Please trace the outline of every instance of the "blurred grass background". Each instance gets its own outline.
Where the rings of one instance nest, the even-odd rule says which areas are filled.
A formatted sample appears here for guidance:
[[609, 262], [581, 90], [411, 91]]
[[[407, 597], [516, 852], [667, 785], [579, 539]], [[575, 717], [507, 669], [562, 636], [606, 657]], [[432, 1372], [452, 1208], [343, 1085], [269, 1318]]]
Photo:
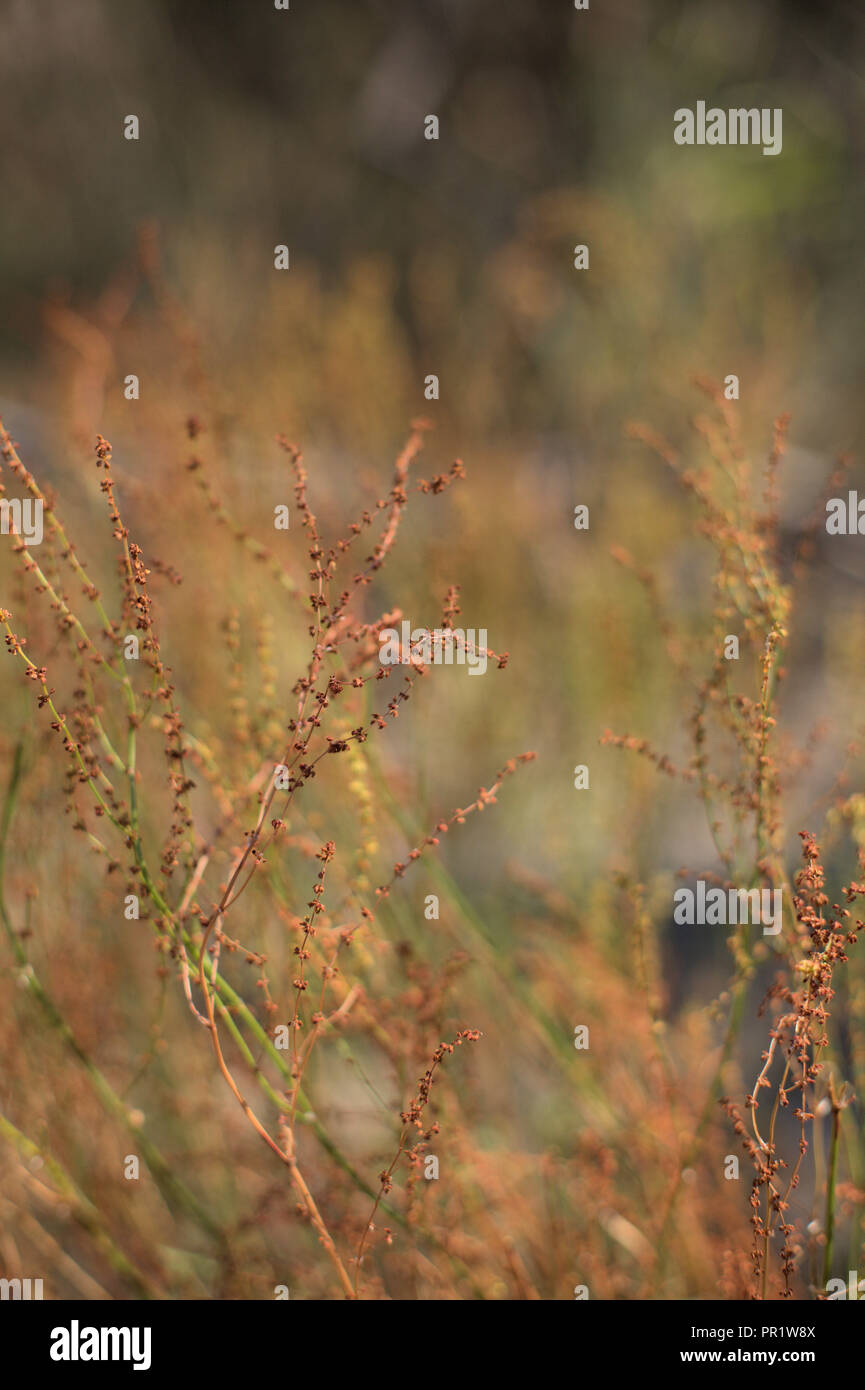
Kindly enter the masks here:
[[[227, 601], [243, 610], [262, 583], [255, 565], [233, 560], [186, 475], [188, 415], [208, 420], [202, 444], [232, 514], [267, 541], [274, 504], [293, 500], [273, 435], [279, 429], [304, 446], [315, 506], [333, 533], [386, 488], [390, 464], [415, 414], [435, 422], [419, 471], [425, 477], [462, 457], [468, 480], [441, 499], [413, 499], [401, 542], [370, 600], [432, 626], [449, 583], [460, 583], [463, 625], [483, 628], [510, 665], [479, 680], [445, 668], [419, 692], [378, 752], [388, 784], [422, 832], [476, 794], [510, 755], [534, 747], [540, 758], [442, 846], [454, 932], [469, 910], [509, 971], [523, 977], [567, 1053], [574, 1024], [627, 1009], [632, 935], [610, 877], [620, 867], [653, 885], [663, 1001], [694, 1105], [712, 1070], [706, 1003], [724, 987], [729, 963], [722, 938], [671, 948], [663, 903], [679, 866], [717, 868], [710, 836], [688, 791], [598, 742], [604, 728], [645, 736], [680, 763], [687, 759], [686, 702], [641, 589], [609, 556], [620, 545], [657, 572], [662, 598], [696, 652], [711, 609], [709, 557], [691, 508], [661, 464], [623, 433], [629, 419], [645, 419], [692, 458], [691, 415], [705, 408], [690, 378], [740, 376], [742, 434], [756, 464], [768, 454], [774, 417], [793, 414], [782, 480], [783, 522], [792, 534], [812, 513], [839, 450], [861, 451], [862, 99], [863, 15], [852, 5], [624, 2], [595, 7], [447, 0], [410, 7], [384, 3], [268, 5], [45, 3], [4, 7], [0, 53], [3, 218], [0, 222], [0, 408], [30, 468], [52, 488], [93, 566], [103, 517], [91, 450], [97, 430], [112, 439], [128, 524], [140, 544], [183, 574], [183, 588], [161, 592], [166, 659], [206, 735], [235, 757], [212, 700], [226, 669], [217, 631]], [[552, 1151], [567, 1165], [579, 1144], [597, 1141], [627, 1173], [629, 1219], [649, 1237], [659, 1198], [653, 1182], [671, 1155], [660, 1119], [652, 1137], [651, 1081], [628, 1078], [638, 1040], [602, 1034], [592, 1076], [568, 1102], [538, 1040], [516, 1045], [524, 1002], [500, 1013], [488, 961], [469, 936], [453, 1021], [483, 1026], [491, 1044], [459, 1062], [475, 1069], [475, 1139], [498, 1167]], [[831, 788], [859, 715], [865, 569], [857, 540], [824, 540], [796, 616], [785, 705], [789, 737], [803, 741], [818, 718], [826, 723], [818, 755], [787, 790], [790, 865], [813, 804]], [[51, 825], [43, 840], [18, 844], [7, 873], [20, 921], [27, 884], [38, 880], [41, 948], [69, 1008], [86, 997], [92, 933], [112, 940], [111, 911], [83, 870], [32, 747], [27, 754], [30, 806]], [[112, 954], [122, 1017], [78, 1016], [91, 1047], [128, 1082], [130, 1036], [143, 1048], [158, 996], [148, 947]], [[784, 108], [783, 154], [676, 147], [672, 111], [697, 102]], [[200, 1181], [233, 1222], [243, 1206], [221, 1165], [210, 1091], [193, 1118], [179, 1081], [158, 1087], [162, 1141], [186, 1154], [190, 1122], [204, 1126]], [[390, 925], [436, 966], [445, 950], [421, 919], [432, 870], [420, 869]], [[607, 1233], [594, 1254], [609, 1297], [647, 1290], [640, 1257]], [[698, 1250], [654, 1293], [717, 1291], [718, 1263]], [[280, 690], [293, 681], [304, 650], [293, 614], [274, 608]], [[3, 671], [3, 750], [8, 756], [33, 717], [17, 684]], [[580, 1260], [566, 1250], [535, 1281], [545, 1297], [569, 1297]], [[737, 1197], [716, 1194], [718, 1233], [746, 1227]], [[382, 824], [381, 864], [404, 856], [405, 837]], [[93, 1174], [94, 1152], [71, 1133], [67, 1158]], [[106, 1137], [100, 1190], [110, 1191], [116, 1157]], [[496, 1273], [485, 1296], [513, 1296], [512, 1275]], [[591, 793], [574, 791], [573, 768], [589, 764]], [[275, 244], [290, 246], [291, 271], [273, 270]], [[591, 530], [573, 530], [575, 504], [590, 506]], [[141, 401], [124, 401], [123, 378], [140, 376]], [[589, 245], [591, 269], [573, 269], [574, 245]], [[426, 114], [440, 116], [440, 140], [423, 140]], [[123, 140], [123, 118], [140, 118], [140, 141]], [[424, 377], [439, 376], [441, 399], [424, 400]], [[302, 568], [299, 527], [283, 541]], [[754, 1027], [746, 1074], [765, 1034]], [[849, 846], [834, 868], [853, 873]], [[352, 1122], [331, 1118], [350, 1143]]]

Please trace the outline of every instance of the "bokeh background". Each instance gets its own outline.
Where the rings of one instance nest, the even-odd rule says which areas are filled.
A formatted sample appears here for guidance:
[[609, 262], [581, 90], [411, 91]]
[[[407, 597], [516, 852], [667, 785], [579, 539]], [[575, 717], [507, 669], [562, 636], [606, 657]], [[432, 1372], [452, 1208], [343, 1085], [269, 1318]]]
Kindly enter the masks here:
[[[449, 929], [432, 934], [421, 907], [435, 880], [422, 867], [389, 926], [436, 973], [455, 945], [469, 957], [441, 1023], [482, 1026], [489, 1041], [471, 1055], [467, 1104], [476, 1183], [515, 1217], [511, 1247], [477, 1284], [394, 1280], [393, 1297], [565, 1297], [585, 1281], [602, 1297], [717, 1296], [727, 1250], [747, 1250], [746, 1181], [714, 1187], [673, 1268], [657, 1269], [648, 1254], [676, 1154], [712, 1072], [719, 1032], [711, 1009], [731, 970], [723, 935], [684, 938], [669, 929], [676, 870], [718, 871], [713, 843], [692, 791], [600, 741], [604, 730], [637, 735], [686, 763], [688, 699], [643, 589], [610, 552], [619, 546], [656, 574], [660, 599], [698, 670], [712, 608], [710, 548], [671, 473], [625, 430], [642, 419], [695, 459], [692, 416], [708, 408], [691, 379], [740, 377], [740, 434], [756, 468], [769, 451], [776, 416], [792, 415], [781, 486], [781, 524], [790, 539], [815, 511], [838, 454], [862, 452], [863, 16], [854, 4], [615, 2], [577, 13], [570, 4], [452, 0], [424, 3], [220, 3], [6, 2], [1, 21], [0, 405], [5, 422], [107, 585], [113, 572], [92, 450], [97, 430], [112, 441], [127, 524], [142, 546], [184, 576], [162, 595], [164, 652], [198, 733], [241, 767], [253, 756], [224, 725], [226, 603], [244, 615], [256, 601], [262, 571], [239, 557], [188, 480], [186, 418], [198, 416], [224, 506], [267, 543], [274, 504], [293, 501], [276, 431], [303, 444], [314, 504], [331, 534], [387, 489], [391, 463], [415, 415], [432, 420], [422, 476], [463, 458], [468, 479], [439, 499], [413, 498], [394, 559], [375, 587], [378, 611], [398, 604], [416, 624], [435, 624], [448, 583], [461, 585], [462, 621], [511, 654], [506, 671], [437, 671], [381, 745], [381, 776], [421, 833], [488, 783], [509, 756], [532, 748], [539, 757], [442, 847]], [[26, 689], [4, 668], [2, 746], [6, 764], [24, 736], [32, 826], [10, 845], [7, 890], [17, 923], [27, 911], [42, 968], [120, 1088], [131, 1083], [158, 1010], [173, 1047], [201, 1048], [172, 982], [163, 1006], [149, 948], [113, 942], [106, 889], [65, 827]], [[37, 1095], [14, 1012], [7, 1014], [4, 1108], [32, 1137], [52, 1132], [75, 1181], [104, 1200], [160, 1286], [178, 1296], [256, 1296], [294, 1244], [289, 1225], [261, 1234], [265, 1153], [230, 1123], [239, 1180], [221, 1172], [223, 1100], [202, 1057], [191, 1111], [181, 1069], [155, 1064], [131, 1098], [231, 1228], [259, 1231], [247, 1278], [147, 1246], [144, 1219], [124, 1216], [115, 1133], [77, 1130], [59, 1083]], [[859, 538], [822, 540], [797, 602], [784, 695], [785, 738], [802, 745], [820, 724], [814, 754], [785, 786], [785, 850], [795, 869], [800, 828], [816, 828], [859, 722], [865, 567]], [[783, 109], [783, 154], [675, 146], [672, 112], [697, 102]], [[369, 1111], [334, 1078], [332, 1123], [374, 1177], [406, 1089], [400, 1071], [367, 1057], [388, 1104]], [[638, 1019], [634, 926], [616, 893], [620, 870], [647, 886], [658, 998]], [[295, 612], [272, 607], [277, 689], [289, 689], [305, 650]], [[660, 1116], [651, 1039], [669, 1028], [682, 1111]], [[756, 979], [744, 1026], [738, 1095], [749, 1089], [766, 1030], [755, 1014], [769, 974]], [[581, 1079], [574, 1079], [573, 1026], [590, 1020], [599, 1040]], [[326, 1292], [307, 1268], [315, 1242], [293, 1257], [292, 1297]], [[405, 855], [407, 825], [381, 821], [381, 867]], [[846, 1213], [839, 1269], [860, 1258], [855, 1201]], [[81, 1250], [78, 1263], [113, 1297], [131, 1292]], [[856, 870], [849, 839], [828, 866], [839, 882]], [[278, 543], [302, 573], [300, 527]], [[704, 1172], [735, 1144], [720, 1127]], [[52, 1255], [54, 1292], [69, 1295], [68, 1270]], [[97, 942], [113, 1004], [91, 975]], [[519, 1191], [538, 1180], [538, 1206], [521, 1210]], [[3, 554], [4, 595], [16, 594], [11, 556]], [[140, 401], [123, 399], [127, 373], [141, 379]], [[590, 767], [590, 791], [574, 790], [575, 765]], [[574, 506], [589, 505], [590, 530], [574, 530]], [[290, 247], [290, 271], [274, 270], [273, 249]], [[574, 269], [574, 245], [589, 246], [590, 269]], [[140, 140], [122, 138], [127, 114], [139, 117]], [[440, 139], [424, 140], [426, 115], [439, 116]], [[865, 1183], [853, 1145], [847, 1179]], [[22, 1217], [18, 1253], [35, 1236]], [[603, 1189], [586, 1202], [589, 1170]], [[423, 398], [433, 372], [441, 398]]]

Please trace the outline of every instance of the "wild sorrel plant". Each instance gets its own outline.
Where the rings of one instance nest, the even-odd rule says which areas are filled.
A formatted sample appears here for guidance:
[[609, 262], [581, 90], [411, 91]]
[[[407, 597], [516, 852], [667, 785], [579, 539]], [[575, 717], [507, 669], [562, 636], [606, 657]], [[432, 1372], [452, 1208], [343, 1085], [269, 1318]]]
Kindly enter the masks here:
[[[696, 871], [710, 883], [783, 888], [784, 929], [777, 939], [745, 927], [733, 934], [729, 985], [673, 997], [681, 960], [669, 957], [670, 871], [614, 872], [643, 843], [629, 832], [610, 837], [610, 866], [572, 880], [551, 851], [529, 862], [516, 840], [500, 873], [466, 874], [447, 835], [490, 804], [520, 760], [507, 761], [477, 795], [443, 816], [415, 776], [418, 697], [441, 691], [442, 670], [395, 669], [378, 685], [380, 621], [400, 631], [396, 594], [424, 625], [458, 629], [460, 594], [437, 577], [444, 614], [423, 611], [435, 544], [413, 569], [401, 544], [376, 569], [371, 527], [388, 534], [396, 500], [388, 493], [348, 530], [325, 467], [311, 524], [303, 462], [287, 439], [274, 452], [296, 489], [290, 529], [264, 544], [259, 488], [233, 488], [242, 449], [202, 397], [170, 468], [154, 446], [154, 477], [98, 441], [96, 497], [77, 476], [65, 502], [89, 545], [79, 558], [46, 520], [44, 544], [0, 553], [12, 631], [28, 642], [7, 674], [2, 747], [10, 766], [0, 828], [0, 906], [8, 944], [0, 973], [2, 1223], [25, 1246], [38, 1238], [44, 1187], [72, 1213], [48, 1270], [88, 1298], [97, 1269], [106, 1297], [266, 1297], [290, 1284], [292, 1297], [569, 1298], [582, 1286], [595, 1298], [738, 1297], [761, 1290], [748, 1249], [745, 1185], [724, 1180], [720, 1161], [735, 1144], [718, 1098], [756, 1094], [762, 1140], [797, 1024], [780, 1024], [796, 1007], [772, 983], [797, 993], [809, 953], [787, 841], [790, 787], [818, 744], [791, 748], [779, 696], [796, 628], [796, 578], [815, 531], [794, 545], [760, 521], [772, 510], [749, 480], [740, 505], [724, 417], [698, 422], [722, 458], [686, 471], [716, 564], [717, 610], [708, 623], [698, 578], [668, 615], [669, 575], [616, 550], [619, 563], [639, 575], [664, 641], [637, 654], [676, 676], [673, 698], [636, 697], [641, 714], [690, 731], [692, 754], [641, 739], [624, 740], [665, 774], [665, 790], [704, 796], [720, 850]], [[856, 951], [834, 971], [832, 1011], [819, 1075], [808, 1081], [808, 1145], [786, 1213], [777, 1211], [798, 1154], [796, 1052], [778, 1104], [769, 1208], [767, 1297], [783, 1288], [781, 1245], [802, 1245], [789, 1287], [805, 1297], [848, 1243], [853, 1267], [861, 1202], [857, 1117], [840, 1078], [863, 1082], [863, 982]], [[813, 823], [834, 879], [847, 837], [865, 845], [865, 801], [839, 781]], [[462, 769], [478, 740], [440, 700], [427, 727]], [[471, 514], [474, 542], [512, 523], [528, 556], [537, 537], [530, 518], [509, 518], [506, 498], [492, 525]], [[610, 779], [627, 818], [645, 795], [636, 759]], [[471, 1021], [483, 1035], [467, 1066], [450, 1067], [440, 1050]], [[772, 1027], [783, 1030], [761, 1087], [763, 1037], [751, 1022], [765, 994]], [[535, 728], [539, 713], [508, 680], [503, 712]], [[120, 1171], [128, 1149], [146, 1171], [133, 1201]], [[740, 662], [719, 661], [724, 635], [745, 630]], [[118, 528], [119, 589], [100, 540]], [[485, 593], [503, 584], [494, 554], [483, 554]], [[559, 690], [549, 681], [540, 717], [554, 716]], [[574, 1051], [575, 1024], [591, 1030], [591, 1049]], [[392, 727], [410, 693], [415, 720]], [[45, 485], [46, 508], [59, 528], [58, 502]], [[190, 408], [184, 385], [175, 398], [177, 420]], [[277, 470], [273, 499], [292, 496]], [[773, 489], [784, 479], [779, 435]], [[45, 1163], [36, 1192], [28, 1164]], [[475, 683], [454, 674], [460, 698]], [[548, 801], [530, 802], [543, 825]], [[599, 684], [606, 706], [618, 687]]]
[[[852, 1096], [846, 1081], [838, 1093], [831, 1070], [824, 1099], [817, 1099], [824, 1064], [821, 1059], [829, 1044], [828, 1028], [834, 967], [848, 960], [844, 947], [855, 943], [863, 922], [857, 918], [854, 931], [849, 927], [850, 910], [833, 904], [828, 922], [824, 911], [829, 904], [819, 850], [814, 836], [802, 831], [804, 866], [796, 876], [795, 917], [805, 935], [805, 954], [795, 967], [801, 981], [795, 990], [779, 980], [768, 993], [788, 1006], [770, 1030], [770, 1042], [752, 1093], [746, 1098], [754, 1136], [752, 1140], [733, 1101], [721, 1100], [755, 1167], [751, 1198], [754, 1245], [752, 1254], [755, 1282], [763, 1299], [767, 1297], [771, 1241], [776, 1229], [785, 1239], [779, 1254], [783, 1277], [782, 1297], [792, 1297], [792, 1277], [802, 1248], [795, 1227], [787, 1217], [791, 1195], [799, 1185], [801, 1168], [809, 1149], [809, 1123], [824, 1106], [832, 1115], [831, 1156], [826, 1182], [822, 1282], [824, 1291], [830, 1276], [833, 1247], [835, 1199], [841, 1117]], [[790, 1164], [779, 1154], [775, 1131], [779, 1109], [790, 1105], [792, 1094], [799, 1123], [798, 1157]], [[775, 1088], [764, 1136], [758, 1125], [761, 1088]], [[865, 894], [862, 884], [854, 883], [843, 890], [848, 903]]]
[[[788, 563], [783, 558], [777, 494], [790, 418], [777, 419], [760, 497], [756, 497], [750, 464], [739, 434], [737, 409], [712, 383], [699, 379], [696, 384], [715, 403], [715, 417], [697, 417], [693, 427], [708, 460], [700, 466], [681, 467], [677, 450], [644, 425], [631, 425], [628, 434], [652, 448], [699, 506], [699, 530], [710, 542], [715, 563], [712, 581], [715, 597], [710, 645], [700, 653], [709, 674], [695, 673], [689, 654], [700, 644], [677, 629], [662, 609], [656, 576], [620, 547], [613, 548], [614, 559], [638, 576], [656, 613], [670, 663], [680, 681], [691, 688], [691, 756], [682, 767], [644, 739], [605, 732], [601, 742], [639, 753], [664, 774], [692, 783], [702, 803], [719, 863], [700, 874], [727, 889], [750, 890], [762, 885], [782, 890], [785, 928], [771, 948], [778, 974], [764, 1001], [778, 1012], [755, 1084], [745, 1103], [753, 1120], [752, 1138], [735, 1102], [720, 1094], [740, 1040], [750, 985], [766, 963], [768, 947], [742, 924], [727, 939], [734, 963], [729, 983], [715, 1008], [726, 1020], [717, 1060], [693, 1138], [679, 1156], [656, 1233], [657, 1273], [663, 1274], [683, 1178], [699, 1160], [717, 1102], [726, 1109], [756, 1169], [751, 1196], [753, 1297], [770, 1297], [769, 1277], [773, 1238], [781, 1234], [779, 1296], [793, 1297], [795, 1271], [808, 1242], [823, 1250], [811, 1288], [825, 1288], [832, 1262], [842, 1114], [851, 1103], [852, 1087], [837, 1078], [849, 1065], [838, 1036], [829, 1038], [833, 970], [847, 960], [844, 944], [854, 943], [862, 922], [849, 927], [849, 909], [829, 905], [815, 834], [801, 831], [805, 864], [792, 883], [787, 872], [786, 780], [807, 761], [807, 750], [778, 749], [779, 689], [787, 673], [784, 663], [798, 584], [813, 553], [824, 498], [796, 536]], [[809, 1148], [809, 1126], [816, 1114], [832, 1116], [831, 1157], [822, 1179], [824, 1211], [803, 1233], [789, 1211]], [[792, 1100], [799, 1127], [796, 1160], [783, 1158], [775, 1121]], [[759, 1128], [761, 1090], [774, 1088], [768, 1120]], [[825, 484], [825, 497], [837, 488], [847, 464], [844, 459]], [[856, 799], [837, 797], [837, 813], [849, 819]], [[849, 904], [863, 892], [855, 881], [841, 894]], [[857, 1154], [858, 1138], [851, 1130], [848, 1143]], [[813, 1205], [817, 1205], [820, 1181], [815, 1175]], [[751, 662], [739, 661], [739, 642]], [[730, 1252], [724, 1267], [731, 1270], [735, 1252]]]
[[[342, 1031], [350, 1016], [357, 1031], [394, 1056], [395, 1040], [376, 999], [376, 910], [406, 869], [470, 814], [494, 803], [501, 781], [534, 754], [511, 760], [475, 801], [442, 819], [376, 891], [370, 873], [374, 837], [364, 745], [389, 727], [428, 670], [415, 654], [407, 673], [379, 664], [379, 633], [400, 617], [398, 610], [375, 617], [364, 613], [367, 591], [390, 554], [410, 495], [410, 470], [422, 447], [427, 422], [417, 421], [396, 462], [390, 491], [329, 545], [309, 502], [302, 452], [281, 435], [277, 438], [293, 472], [296, 511], [305, 533], [309, 586], [237, 524], [209, 482], [199, 447], [186, 466], [207, 497], [217, 524], [267, 569], [306, 626], [308, 656], [290, 691], [294, 702], [286, 722], [273, 653], [273, 626], [254, 594], [252, 624], [261, 679], [255, 713], [246, 700], [240, 648], [248, 634], [237, 611], [226, 618], [234, 747], [215, 747], [211, 710], [185, 712], [177, 678], [165, 663], [151, 579], [155, 574], [179, 586], [178, 570], [146, 557], [122, 519], [109, 441], [97, 437], [96, 462], [116, 550], [119, 581], [115, 615], [68, 536], [54, 503], [24, 463], [8, 431], [0, 423], [0, 455], [21, 487], [44, 509], [45, 543], [35, 551], [13, 534], [13, 546], [38, 601], [52, 610], [57, 631], [49, 656], [35, 658], [31, 650], [48, 645], [37, 607], [32, 618], [38, 645], [6, 607], [0, 610], [8, 651], [34, 689], [36, 707], [58, 739], [70, 825], [103, 861], [127, 920], [150, 924], [165, 975], [176, 977], [193, 1018], [208, 1034], [218, 1071], [255, 1133], [287, 1170], [302, 1215], [329, 1257], [341, 1294], [352, 1299], [363, 1291], [361, 1260], [378, 1210], [405, 1224], [404, 1213], [384, 1202], [401, 1159], [413, 1169], [437, 1121], [422, 1131], [434, 1072], [453, 1044], [439, 1043], [415, 1101], [402, 1113], [403, 1133], [377, 1192], [343, 1153], [314, 1111], [308, 1075], [317, 1046], [338, 1045], [362, 1069]], [[13, 951], [42, 1010], [83, 1064], [106, 1108], [132, 1125], [144, 1161], [172, 1202], [220, 1240], [223, 1234], [173, 1173], [80, 1046], [27, 959], [25, 945], [4, 904], [3, 917]], [[375, 1205], [352, 1238], [352, 1212], [343, 1199], [335, 1219], [313, 1192], [298, 1126], [312, 1135], [333, 1166]], [[355, 853], [310, 832], [348, 793], [358, 808]], [[439, 495], [465, 476], [458, 459], [448, 473], [414, 483], [415, 493]], [[238, 986], [234, 956], [254, 971], [258, 1003], [247, 1002]], [[327, 774], [327, 795], [306, 822], [300, 810], [319, 774]], [[368, 555], [347, 572], [346, 563], [381, 516], [383, 529]], [[448, 589], [440, 625], [449, 630], [459, 610], [456, 587]], [[399, 689], [373, 709], [372, 689], [396, 678]], [[18, 755], [7, 805], [10, 817], [21, 783], [21, 759]], [[169, 801], [160, 795], [154, 740], [159, 742]], [[346, 785], [324, 765], [336, 757], [350, 770]], [[196, 443], [205, 429], [191, 418], [186, 433]], [[310, 887], [302, 887], [310, 862], [320, 865]], [[478, 1040], [478, 1030], [466, 1029], [454, 1041]], [[421, 1139], [408, 1146], [410, 1128], [422, 1129]], [[486, 652], [502, 669], [508, 655]], [[253, 1085], [263, 1093], [256, 1106], [248, 1096]], [[79, 585], [81, 599], [67, 590], [70, 578]], [[419, 1027], [412, 1047], [427, 1047]]]

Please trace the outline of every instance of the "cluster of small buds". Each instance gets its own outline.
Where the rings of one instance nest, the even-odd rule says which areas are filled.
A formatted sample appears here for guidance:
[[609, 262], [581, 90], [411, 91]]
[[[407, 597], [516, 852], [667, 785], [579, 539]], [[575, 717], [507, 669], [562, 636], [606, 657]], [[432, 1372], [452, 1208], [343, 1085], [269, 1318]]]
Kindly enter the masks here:
[[477, 1042], [482, 1035], [477, 1029], [465, 1029], [458, 1032], [452, 1043], [442, 1042], [433, 1054], [431, 1064], [419, 1081], [417, 1093], [407, 1109], [400, 1114], [403, 1123], [412, 1126], [418, 1130], [423, 1130], [422, 1118], [424, 1110], [429, 1102], [431, 1090], [437, 1069], [447, 1055], [453, 1054], [455, 1047], [467, 1042]]
[[307, 989], [309, 983], [304, 974], [305, 964], [312, 956], [308, 945], [317, 932], [316, 917], [325, 911], [324, 906], [321, 900], [328, 866], [335, 854], [335, 846], [333, 841], [329, 841], [315, 854], [322, 864], [313, 889], [313, 897], [307, 904], [307, 913], [301, 924], [302, 941], [292, 949], [299, 962], [298, 974], [292, 983], [296, 993], [292, 1025], [295, 1032], [304, 1026], [298, 1010], [301, 996]]
[[686, 780], [692, 780], [696, 774], [692, 768], [679, 769], [667, 755], [656, 751], [647, 739], [626, 735], [616, 735], [606, 728], [600, 739], [601, 746], [610, 746], [636, 753], [652, 762], [659, 772], [671, 777], [680, 777]]
[[425, 848], [438, 846], [441, 835], [446, 834], [453, 824], [462, 824], [468, 815], [496, 803], [496, 793], [506, 778], [514, 773], [519, 766], [535, 760], [536, 753], [529, 751], [508, 760], [488, 789], [481, 788], [475, 801], [466, 807], [455, 810], [449, 817], [438, 822], [435, 828], [435, 833], [429, 835], [409, 853], [407, 862], [398, 861], [394, 866], [390, 881], [376, 888], [376, 896], [381, 899], [388, 896], [395, 881], [403, 876], [408, 866], [420, 858]]

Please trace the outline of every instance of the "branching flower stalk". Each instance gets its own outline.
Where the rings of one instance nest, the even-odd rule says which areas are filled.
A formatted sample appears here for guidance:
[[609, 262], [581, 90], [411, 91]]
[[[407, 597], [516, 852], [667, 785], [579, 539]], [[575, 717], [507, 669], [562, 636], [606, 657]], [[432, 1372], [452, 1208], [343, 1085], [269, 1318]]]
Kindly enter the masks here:
[[[415, 676], [427, 673], [415, 659], [383, 715], [372, 709], [361, 723], [337, 721], [330, 709], [374, 682], [392, 679], [392, 669], [378, 665], [378, 634], [392, 615], [370, 622], [356, 611], [357, 601], [382, 567], [393, 546], [408, 497], [408, 472], [422, 445], [426, 423], [418, 421], [397, 460], [390, 495], [375, 505], [384, 516], [383, 534], [349, 585], [337, 593], [333, 585], [339, 566], [375, 517], [367, 511], [342, 540], [327, 548], [307, 496], [307, 477], [298, 448], [279, 437], [295, 475], [295, 499], [305, 529], [310, 565], [310, 652], [304, 673], [294, 684], [296, 707], [279, 761], [265, 761], [246, 786], [218, 791], [225, 826], [238, 823], [251, 794], [259, 799], [255, 822], [231, 854], [231, 870], [208, 907], [206, 881], [214, 850], [197, 835], [188, 798], [194, 784], [184, 766], [190, 756], [207, 766], [206, 745], [184, 730], [171, 677], [161, 658], [143, 552], [131, 538], [119, 512], [110, 443], [99, 435], [95, 453], [120, 559], [121, 617], [112, 621], [60, 525], [6, 430], [0, 424], [0, 452], [36, 500], [46, 504], [48, 530], [96, 609], [111, 655], [102, 656], [66, 596], [17, 536], [14, 548], [39, 593], [47, 593], [62, 631], [76, 633], [80, 685], [72, 715], [63, 714], [47, 670], [31, 657], [6, 608], [0, 612], [9, 653], [21, 662], [26, 678], [38, 687], [37, 707], [47, 709], [68, 761], [70, 806], [75, 824], [113, 873], [128, 855], [128, 870], [157, 914], [151, 920], [159, 950], [174, 960], [191, 1015], [209, 1032], [219, 1072], [254, 1131], [287, 1168], [305, 1211], [333, 1266], [345, 1298], [357, 1292], [299, 1163], [295, 1125], [306, 1118], [319, 1143], [362, 1190], [374, 1195], [314, 1117], [302, 1083], [316, 1039], [344, 1024], [361, 991], [358, 985], [343, 989], [334, 1009], [325, 1014], [327, 988], [338, 978], [339, 952], [375, 920], [371, 907], [358, 903], [357, 919], [344, 926], [322, 954], [314, 951], [319, 918], [324, 919], [324, 876], [336, 848], [330, 840], [317, 852], [322, 865], [294, 953], [297, 961], [290, 1025], [290, 1060], [274, 1045], [273, 1016], [278, 1009], [268, 986], [265, 952], [241, 944], [225, 926], [253, 879], [267, 873], [267, 852], [292, 841], [286, 825], [297, 797], [316, 775], [323, 760], [362, 746], [371, 733], [384, 730], [411, 694]], [[162, 727], [172, 798], [171, 827], [163, 842], [160, 876], [151, 870], [140, 803], [139, 733], [155, 700], [163, 704]], [[240, 951], [259, 969], [266, 1023], [262, 1023], [220, 970], [220, 955]], [[122, 687], [126, 709], [126, 756], [119, 754], [102, 717], [99, 695], [84, 661]], [[276, 1137], [254, 1111], [227, 1058], [221, 1032], [225, 1030], [278, 1116]], [[143, 708], [124, 659], [124, 634], [134, 626], [151, 679]], [[494, 801], [502, 780], [533, 754], [509, 761], [490, 788], [438, 826], [440, 832]], [[88, 791], [92, 812], [116, 832], [116, 851], [91, 830], [77, 801], [79, 787]], [[459, 460], [448, 474], [417, 482], [416, 491], [437, 496], [465, 475]], [[313, 965], [321, 976], [317, 1007], [307, 1019], [305, 1001]], [[251, 1047], [275, 1066], [283, 1091], [271, 1082]], [[445, 602], [445, 624], [458, 612], [454, 587]], [[179, 864], [185, 880], [177, 896], [170, 883]], [[410, 863], [439, 838], [432, 835], [408, 857]], [[119, 774], [126, 784], [127, 802], [123, 800], [110, 774]], [[281, 871], [275, 866], [270, 876], [281, 898]], [[169, 566], [155, 568], [175, 584], [180, 582]], [[260, 638], [259, 653], [264, 675], [267, 646]], [[235, 538], [246, 546], [249, 535], [235, 527]], [[396, 864], [393, 878], [400, 877], [405, 865]], [[503, 668], [508, 659], [489, 652]]]

